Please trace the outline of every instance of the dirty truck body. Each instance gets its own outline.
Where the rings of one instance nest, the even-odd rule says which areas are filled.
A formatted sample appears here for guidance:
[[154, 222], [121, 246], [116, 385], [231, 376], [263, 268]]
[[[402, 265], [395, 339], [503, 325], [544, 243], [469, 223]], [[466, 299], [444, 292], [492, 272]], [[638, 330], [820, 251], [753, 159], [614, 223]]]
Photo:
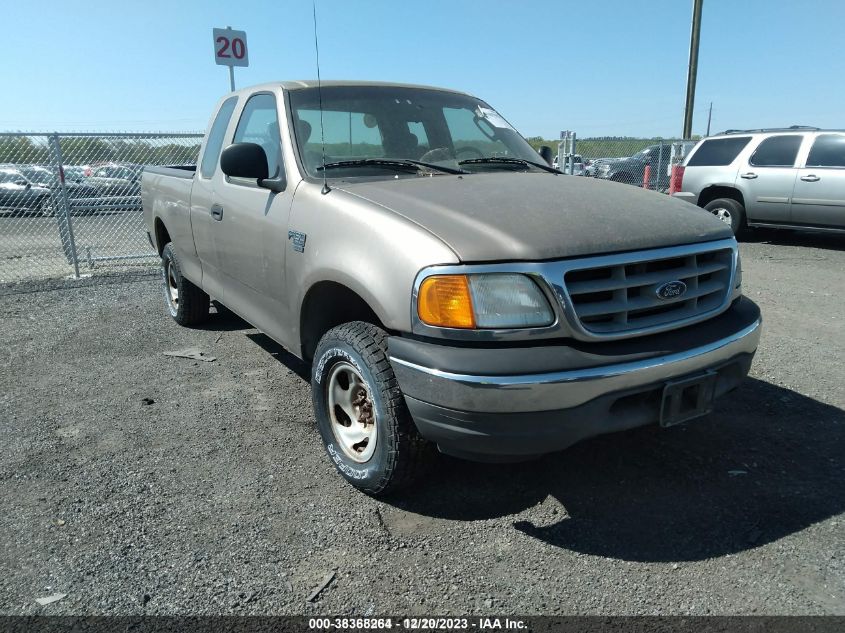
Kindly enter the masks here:
[[741, 295], [741, 266], [731, 228], [691, 205], [658, 194], [608, 182], [562, 175], [549, 168], [504, 118], [484, 102], [463, 93], [414, 86], [345, 82], [323, 82], [321, 135], [320, 93], [313, 82], [282, 82], [248, 88], [223, 97], [211, 120], [196, 168], [147, 167], [142, 178], [142, 202], [151, 242], [162, 255], [165, 301], [175, 319], [188, 326], [204, 320], [210, 295], [311, 365], [316, 422], [330, 457], [346, 480], [374, 495], [412, 482], [436, 445], [441, 452], [478, 460], [520, 459], [559, 450], [587, 437], [653, 423], [668, 426], [709, 413], [714, 399], [735, 388], [747, 374], [760, 336], [761, 320], [757, 305]]

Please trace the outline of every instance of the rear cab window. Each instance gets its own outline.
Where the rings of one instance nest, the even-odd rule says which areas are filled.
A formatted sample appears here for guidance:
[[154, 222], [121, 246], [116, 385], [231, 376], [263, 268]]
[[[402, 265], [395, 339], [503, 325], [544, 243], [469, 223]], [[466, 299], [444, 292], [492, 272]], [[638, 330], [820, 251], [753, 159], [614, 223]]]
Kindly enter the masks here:
[[223, 102], [209, 132], [200, 167], [200, 175], [204, 178], [209, 179], [213, 176], [219, 162], [219, 158], [222, 148], [224, 140], [224, 136], [237, 101], [237, 97], [232, 97]]
[[733, 137], [705, 140], [692, 155], [687, 163], [687, 167], [706, 166], [725, 166], [730, 165], [742, 150], [747, 146], [751, 139], [750, 135], [741, 137]]

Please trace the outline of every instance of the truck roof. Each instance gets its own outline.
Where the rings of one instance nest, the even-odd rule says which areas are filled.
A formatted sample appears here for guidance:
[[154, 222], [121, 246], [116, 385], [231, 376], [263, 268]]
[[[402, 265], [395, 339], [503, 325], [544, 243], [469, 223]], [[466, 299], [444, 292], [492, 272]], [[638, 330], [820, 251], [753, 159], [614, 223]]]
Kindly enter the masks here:
[[[400, 83], [372, 81], [350, 80], [322, 80], [320, 84], [324, 87], [375, 86], [424, 89], [442, 91], [471, 96], [467, 93], [462, 91], [446, 88], [432, 86]], [[277, 87], [280, 85], [286, 90], [296, 90], [308, 88], [316, 88], [319, 83], [315, 80], [281, 80], [283, 81], [269, 82], [247, 87], [235, 92], [240, 92], [244, 91], [253, 92], [259, 89], [268, 89]]]

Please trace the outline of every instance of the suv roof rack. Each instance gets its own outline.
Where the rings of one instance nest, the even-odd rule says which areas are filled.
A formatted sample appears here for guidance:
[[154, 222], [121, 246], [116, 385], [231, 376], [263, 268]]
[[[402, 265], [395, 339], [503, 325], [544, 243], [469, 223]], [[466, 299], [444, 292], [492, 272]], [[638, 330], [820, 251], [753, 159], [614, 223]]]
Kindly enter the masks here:
[[728, 129], [716, 135], [738, 134], [745, 133], [763, 133], [789, 131], [820, 131], [821, 128], [810, 126], [793, 125], [788, 127], [774, 128], [742, 129]]

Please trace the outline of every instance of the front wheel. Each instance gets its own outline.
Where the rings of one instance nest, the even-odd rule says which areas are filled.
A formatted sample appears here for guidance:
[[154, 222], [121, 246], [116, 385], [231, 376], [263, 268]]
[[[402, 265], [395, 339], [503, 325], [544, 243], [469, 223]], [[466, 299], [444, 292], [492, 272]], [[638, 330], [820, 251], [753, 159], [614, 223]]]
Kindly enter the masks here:
[[433, 446], [419, 436], [395, 377], [387, 355], [386, 333], [380, 327], [364, 322], [351, 322], [333, 328], [322, 337], [317, 348], [312, 369], [312, 397], [318, 428], [328, 454], [338, 471], [349, 483], [369, 494], [383, 495], [406, 486], [416, 479], [432, 456]]
[[726, 224], [730, 226], [735, 236], [740, 236], [746, 228], [745, 212], [744, 207], [741, 203], [733, 199], [724, 198], [711, 200], [704, 208], [716, 217]]
[[190, 326], [200, 323], [208, 318], [210, 299], [208, 294], [187, 279], [183, 277], [177, 256], [170, 241], [164, 248], [161, 255], [164, 292], [166, 304], [171, 315], [176, 322], [184, 326]]

